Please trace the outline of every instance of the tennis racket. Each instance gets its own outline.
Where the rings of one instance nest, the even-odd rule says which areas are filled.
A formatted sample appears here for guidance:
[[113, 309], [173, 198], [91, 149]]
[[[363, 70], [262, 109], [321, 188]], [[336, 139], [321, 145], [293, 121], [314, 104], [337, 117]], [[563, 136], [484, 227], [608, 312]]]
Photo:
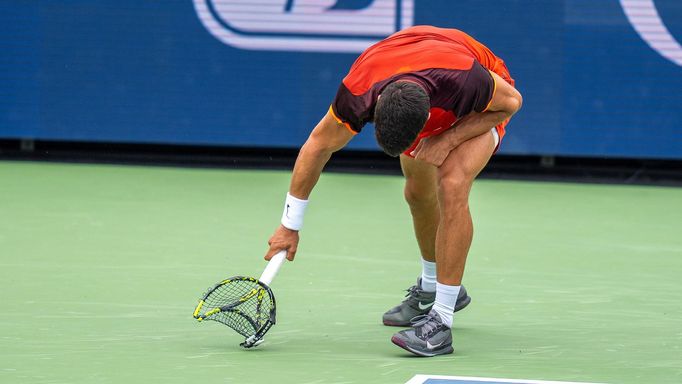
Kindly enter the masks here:
[[220, 282], [209, 289], [200, 300], [192, 316], [199, 321], [211, 320], [223, 323], [245, 337], [245, 341], [239, 345], [248, 349], [258, 345], [263, 341], [264, 334], [276, 323], [276, 304], [274, 294], [269, 286], [285, 260], [287, 250], [282, 250], [272, 257], [259, 279], [243, 276], [231, 277]]

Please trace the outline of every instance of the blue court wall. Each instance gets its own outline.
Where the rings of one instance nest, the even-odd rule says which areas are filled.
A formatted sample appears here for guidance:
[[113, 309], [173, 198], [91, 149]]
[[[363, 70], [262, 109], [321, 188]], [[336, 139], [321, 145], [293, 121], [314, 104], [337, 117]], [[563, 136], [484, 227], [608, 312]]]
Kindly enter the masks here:
[[[380, 36], [386, 28], [399, 28], [408, 24], [428, 24], [465, 30], [504, 58], [524, 97], [524, 108], [511, 122], [500, 153], [515, 154], [682, 159], [682, 47], [682, 2], [678, 0], [583, 0], [543, 1], [499, 0], [487, 2], [472, 0], [391, 1], [387, 0], [320, 0], [317, 7], [314, 1], [278, 0], [166, 0], [162, 2], [132, 0], [0, 1], [0, 138], [24, 138], [75, 141], [216, 145], [295, 148], [301, 145], [316, 122], [326, 112], [339, 84], [357, 55], [351, 46], [361, 39]], [[351, 141], [350, 149], [377, 149], [370, 128]], [[257, 8], [265, 3], [299, 16], [299, 25], [293, 28], [270, 8]], [[354, 12], [368, 12], [374, 7], [376, 23], [343, 17]], [[316, 24], [304, 10], [322, 20]]]

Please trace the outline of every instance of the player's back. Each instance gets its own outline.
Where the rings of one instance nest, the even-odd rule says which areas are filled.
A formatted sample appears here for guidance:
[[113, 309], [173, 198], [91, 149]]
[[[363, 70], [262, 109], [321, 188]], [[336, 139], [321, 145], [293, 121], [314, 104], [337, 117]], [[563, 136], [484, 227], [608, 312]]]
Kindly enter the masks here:
[[355, 62], [343, 82], [352, 93], [358, 95], [367, 91], [373, 84], [399, 73], [413, 72], [431, 68], [438, 68], [458, 70], [467, 70], [471, 68], [475, 59], [485, 67], [491, 69], [500, 60], [486, 47], [465, 33], [455, 29], [447, 29], [428, 26], [414, 26], [398, 32], [368, 48]]

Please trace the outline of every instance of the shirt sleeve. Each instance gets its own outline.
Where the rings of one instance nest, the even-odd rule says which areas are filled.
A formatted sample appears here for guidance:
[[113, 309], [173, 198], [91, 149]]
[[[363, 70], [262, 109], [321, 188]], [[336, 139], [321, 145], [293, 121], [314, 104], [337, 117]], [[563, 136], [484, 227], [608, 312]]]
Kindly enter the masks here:
[[489, 105], [494, 94], [495, 86], [495, 82], [489, 71], [481, 65], [478, 61], [475, 60], [471, 68], [461, 84], [460, 93], [456, 100], [454, 110], [457, 116], [464, 116], [474, 111], [479, 113], [485, 111]]
[[353, 133], [359, 133], [367, 122], [371, 120], [371, 104], [364, 95], [357, 96], [352, 94], [342, 82], [339, 88], [330, 109], [335, 119], [349, 128]]

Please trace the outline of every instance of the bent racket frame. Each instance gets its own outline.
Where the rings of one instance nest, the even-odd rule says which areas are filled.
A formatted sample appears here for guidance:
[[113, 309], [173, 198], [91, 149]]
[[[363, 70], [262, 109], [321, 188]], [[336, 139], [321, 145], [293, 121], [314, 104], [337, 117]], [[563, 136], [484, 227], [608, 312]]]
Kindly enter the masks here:
[[[237, 276], [226, 279], [218, 283], [208, 290], [200, 300], [192, 316], [199, 321], [208, 320], [218, 321], [228, 326], [246, 338], [240, 345], [245, 348], [250, 348], [258, 345], [263, 341], [263, 337], [276, 322], [276, 304], [274, 294], [269, 286], [285, 259], [287, 250], [283, 250], [272, 257], [259, 279], [245, 276]], [[237, 284], [241, 282], [256, 285], [238, 298], [231, 299], [228, 303], [209, 309], [202, 314], [202, 310], [213, 294], [220, 295], [220, 289], [229, 284]], [[235, 315], [247, 322], [252, 327], [248, 331], [242, 327], [236, 326], [235, 322], [220, 320], [220, 313]], [[240, 309], [240, 306], [256, 298], [255, 319]], [[267, 299], [267, 305], [263, 305]]]
[[[265, 334], [276, 322], [276, 303], [271, 288], [262, 282], [252, 277], [242, 276], [234, 276], [220, 282], [207, 291], [200, 301], [195, 310], [193, 315], [198, 321], [209, 320], [214, 320], [219, 321], [227, 325], [245, 337], [246, 339], [242, 346], [248, 348], [259, 344]], [[237, 284], [240, 282], [249, 282], [257, 286], [238, 299], [226, 305], [213, 308], [202, 314], [201, 311], [204, 307], [209, 297], [222, 287], [228, 284]], [[249, 332], [245, 329], [240, 327], [234, 327], [229, 323], [218, 320], [216, 320], [219, 313], [231, 313], [241, 318], [251, 325], [253, 332]], [[255, 319], [238, 308], [243, 304], [252, 299], [256, 299], [256, 312]], [[270, 300], [272, 304], [267, 306], [269, 309], [266, 314], [261, 311], [263, 300]]]

